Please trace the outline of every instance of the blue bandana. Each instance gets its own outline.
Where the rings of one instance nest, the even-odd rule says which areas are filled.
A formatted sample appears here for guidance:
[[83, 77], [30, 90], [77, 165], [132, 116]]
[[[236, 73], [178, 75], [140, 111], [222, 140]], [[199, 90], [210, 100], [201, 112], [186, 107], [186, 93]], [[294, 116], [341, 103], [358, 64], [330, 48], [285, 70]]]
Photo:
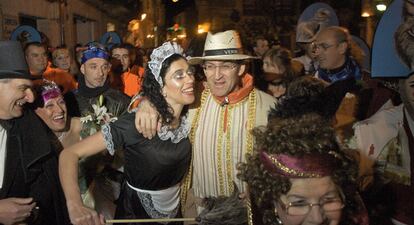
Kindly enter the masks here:
[[318, 70], [318, 74], [319, 78], [329, 83], [333, 83], [341, 80], [345, 80], [351, 78], [355, 78], [355, 80], [360, 80], [361, 78], [361, 71], [357, 63], [352, 59], [348, 57], [343, 67], [338, 71], [333, 72], [331, 71], [320, 68]]
[[90, 59], [95, 58], [101, 58], [107, 60], [109, 59], [109, 54], [103, 49], [99, 47], [93, 46], [89, 46], [87, 50], [83, 51], [81, 60], [81, 64], [83, 64]]

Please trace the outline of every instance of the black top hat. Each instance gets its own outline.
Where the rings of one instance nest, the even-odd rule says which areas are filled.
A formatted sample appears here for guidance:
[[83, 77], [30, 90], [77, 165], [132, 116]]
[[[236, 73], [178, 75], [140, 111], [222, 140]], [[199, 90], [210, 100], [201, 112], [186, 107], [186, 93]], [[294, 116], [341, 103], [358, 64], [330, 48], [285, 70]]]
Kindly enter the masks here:
[[33, 79], [33, 76], [31, 76], [26, 62], [21, 44], [17, 41], [0, 41], [0, 79], [12, 78]]

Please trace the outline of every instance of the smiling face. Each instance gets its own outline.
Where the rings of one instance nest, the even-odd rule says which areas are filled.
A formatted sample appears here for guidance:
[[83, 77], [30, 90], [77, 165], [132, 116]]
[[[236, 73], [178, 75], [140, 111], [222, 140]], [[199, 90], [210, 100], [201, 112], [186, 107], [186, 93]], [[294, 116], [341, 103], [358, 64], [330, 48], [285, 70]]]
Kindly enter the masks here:
[[241, 83], [241, 77], [245, 71], [245, 65], [238, 64], [232, 61], [206, 61], [203, 65], [205, 76], [206, 74], [207, 84], [210, 89], [211, 93], [215, 96], [219, 97], [223, 97], [228, 95], [234, 91], [238, 90], [241, 86], [240, 81]]
[[83, 64], [82, 65], [80, 69], [82, 73], [85, 77], [85, 83], [87, 87], [92, 88], [102, 87], [105, 83], [108, 74], [110, 69], [110, 65], [108, 61], [104, 59], [100, 58], [92, 58], [87, 61]]
[[43, 107], [40, 107], [35, 110], [35, 112], [45, 123], [53, 132], [59, 132], [63, 131], [66, 126], [67, 114], [67, 110], [65, 102], [62, 95], [58, 95], [57, 97], [51, 98], [49, 99], [45, 102]]
[[19, 117], [23, 114], [23, 105], [26, 103], [30, 103], [34, 101], [34, 95], [31, 89], [32, 85], [31, 80], [25, 79], [5, 79], [0, 81], [0, 119], [6, 120]]
[[68, 50], [66, 49], [58, 49], [56, 53], [54, 51], [53, 58], [53, 62], [55, 66], [59, 68], [67, 71], [70, 69], [71, 63], [71, 58]]
[[[291, 188], [287, 194], [280, 197], [280, 202], [276, 203], [277, 214], [284, 225], [315, 225], [319, 224], [336, 225], [341, 221], [342, 209], [327, 212], [319, 205], [313, 205], [307, 214], [298, 216], [299, 215], [288, 215], [286, 208], [281, 205], [294, 205], [299, 206], [310, 203], [324, 203], [337, 200], [342, 200], [335, 184], [329, 176], [326, 177], [318, 178], [300, 178], [290, 179], [292, 184]], [[294, 213], [298, 213], [292, 210], [290, 209]]]
[[194, 71], [192, 67], [190, 67], [185, 59], [180, 58], [172, 63], [166, 73], [164, 80], [164, 86], [162, 90], [166, 98], [166, 102], [174, 108], [175, 105], [187, 105], [192, 104], [195, 98], [194, 95], [194, 87], [193, 89], [194, 81]]

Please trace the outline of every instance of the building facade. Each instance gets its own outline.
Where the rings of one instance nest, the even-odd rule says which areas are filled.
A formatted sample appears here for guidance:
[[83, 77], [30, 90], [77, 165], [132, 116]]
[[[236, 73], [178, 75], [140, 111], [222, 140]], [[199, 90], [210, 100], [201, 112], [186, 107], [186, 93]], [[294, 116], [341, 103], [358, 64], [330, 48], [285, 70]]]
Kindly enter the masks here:
[[55, 47], [64, 44], [70, 48], [74, 47], [77, 44], [85, 44], [91, 41], [97, 41], [106, 31], [116, 31], [122, 34], [126, 33], [126, 24], [124, 18], [117, 18], [115, 13], [111, 14], [107, 12], [101, 1], [81, 0], [0, 0], [0, 12], [1, 24], [0, 37], [3, 41], [9, 39], [14, 29], [20, 25], [30, 25], [46, 35], [49, 39], [49, 45]]

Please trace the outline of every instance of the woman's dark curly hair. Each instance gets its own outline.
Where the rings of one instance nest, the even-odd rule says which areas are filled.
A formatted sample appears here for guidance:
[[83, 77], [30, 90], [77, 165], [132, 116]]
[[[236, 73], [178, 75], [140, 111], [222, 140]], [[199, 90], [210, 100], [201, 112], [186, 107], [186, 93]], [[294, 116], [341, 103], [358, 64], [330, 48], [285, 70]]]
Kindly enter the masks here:
[[267, 127], [257, 128], [253, 131], [256, 139], [255, 151], [251, 155], [247, 155], [246, 162], [239, 165], [240, 172], [239, 178], [247, 182], [249, 186], [250, 194], [260, 212], [263, 212], [263, 223], [269, 225], [276, 224], [276, 216], [274, 212], [274, 202], [282, 195], [287, 193], [291, 187], [291, 183], [288, 177], [272, 175], [265, 169], [259, 157], [260, 150], [263, 150], [270, 154], [275, 154], [282, 153], [300, 157], [305, 154], [314, 153], [327, 153], [334, 150], [337, 159], [336, 165], [338, 165], [331, 175], [334, 182], [343, 192], [345, 196], [345, 207], [343, 213], [341, 224], [356, 224], [351, 217], [361, 211], [361, 209], [358, 203], [357, 183], [356, 179], [358, 170], [355, 160], [351, 159], [345, 152], [341, 150], [336, 140], [335, 133], [329, 122], [316, 113], [310, 113], [302, 115], [288, 118], [275, 117], [270, 120]]
[[[162, 88], [157, 81], [154, 76], [154, 75], [147, 65], [145, 72], [142, 88], [142, 95], [148, 98], [149, 101], [153, 104], [160, 115], [164, 124], [170, 124], [174, 118], [173, 114], [173, 110], [166, 100], [162, 93]], [[163, 63], [160, 71], [160, 75], [164, 83], [165, 76], [172, 63], [180, 59], [186, 59], [182, 55], [178, 54], [174, 54], [169, 57], [165, 59]], [[182, 115], [187, 111], [183, 110]]]

